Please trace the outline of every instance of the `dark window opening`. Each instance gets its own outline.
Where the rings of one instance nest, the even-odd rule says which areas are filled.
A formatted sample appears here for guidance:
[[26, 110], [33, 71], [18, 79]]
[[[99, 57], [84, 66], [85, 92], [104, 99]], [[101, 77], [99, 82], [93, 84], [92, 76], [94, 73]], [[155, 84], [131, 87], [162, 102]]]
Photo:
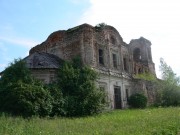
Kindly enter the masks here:
[[101, 49], [99, 49], [99, 63], [103, 65], [104, 65], [104, 61], [103, 56], [104, 58], [103, 54], [103, 50]]
[[117, 68], [117, 55], [115, 54], [111, 55], [113, 56], [113, 67], [116, 68]]
[[111, 37], [111, 42], [112, 44], [116, 44], [116, 40], [112, 35]]
[[138, 74], [141, 74], [142, 73], [142, 69], [140, 67], [138, 70]]
[[125, 58], [123, 58], [124, 69], [127, 73], [128, 70], [127, 65], [127, 59]]
[[115, 86], [114, 89], [114, 108], [117, 109], [121, 109], [122, 108], [121, 103], [121, 88], [119, 86]]
[[152, 60], [151, 51], [152, 50], [148, 49], [148, 57], [151, 62]]
[[134, 74], [138, 73], [136, 71], [136, 67], [134, 67]]
[[139, 48], [135, 48], [137, 49], [134, 49], [133, 54], [134, 61], [139, 62], [141, 59], [140, 49]]

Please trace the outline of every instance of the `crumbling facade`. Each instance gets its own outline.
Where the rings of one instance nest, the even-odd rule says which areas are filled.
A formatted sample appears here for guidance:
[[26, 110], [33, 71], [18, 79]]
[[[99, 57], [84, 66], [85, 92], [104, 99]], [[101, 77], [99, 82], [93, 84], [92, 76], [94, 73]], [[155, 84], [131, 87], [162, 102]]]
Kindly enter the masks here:
[[[151, 46], [151, 42], [146, 39], [142, 37], [138, 39], [132, 40], [129, 44], [125, 43], [119, 33], [114, 27], [107, 25], [101, 25], [94, 27], [88, 24], [82, 24], [82, 25], [66, 30], [62, 30], [54, 32], [48, 37], [46, 41], [32, 48], [29, 53], [29, 56], [25, 59], [34, 76], [42, 80], [46, 83], [50, 83], [51, 81], [55, 79], [56, 70], [62, 64], [57, 62], [59, 58], [59, 60], [70, 60], [76, 56], [80, 56], [84, 64], [91, 66], [92, 68], [100, 73], [100, 78], [98, 81], [98, 85], [101, 89], [105, 90], [108, 94], [107, 100], [108, 99], [110, 108], [116, 108], [114, 109], [124, 108], [128, 107], [127, 102], [128, 97], [132, 94], [138, 91], [141, 91], [148, 94], [147, 88], [151, 88], [147, 85], [141, 80], [134, 79], [134, 75], [141, 73], [149, 72], [156, 75], [153, 60], [152, 62]], [[148, 96], [152, 98], [152, 95]], [[148, 99], [152, 101], [154, 99]]]

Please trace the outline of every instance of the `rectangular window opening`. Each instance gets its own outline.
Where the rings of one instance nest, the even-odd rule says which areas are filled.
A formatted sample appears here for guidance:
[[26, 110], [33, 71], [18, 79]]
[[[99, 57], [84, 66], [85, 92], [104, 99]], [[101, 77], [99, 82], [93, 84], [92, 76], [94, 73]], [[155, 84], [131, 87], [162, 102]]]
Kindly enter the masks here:
[[115, 54], [113, 54], [113, 67], [116, 68], [117, 68], [117, 55]]
[[104, 65], [104, 57], [103, 50], [101, 49], [99, 49], [99, 63], [103, 65]]
[[125, 71], [129, 71], [127, 69], [127, 62], [126, 58], [123, 58], [124, 68]]

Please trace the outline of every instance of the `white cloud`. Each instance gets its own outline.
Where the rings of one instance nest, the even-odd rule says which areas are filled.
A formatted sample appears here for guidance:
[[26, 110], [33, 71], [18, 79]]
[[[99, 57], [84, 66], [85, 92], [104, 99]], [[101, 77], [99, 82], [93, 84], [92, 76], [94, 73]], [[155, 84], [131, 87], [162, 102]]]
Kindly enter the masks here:
[[[2, 26], [0, 26], [0, 71], [4, 70], [5, 68], [6, 67], [7, 67], [9, 62], [10, 62], [15, 58], [11, 58], [13, 57], [11, 56], [15, 54], [10, 54], [9, 50], [10, 48], [9, 44], [10, 45], [15, 46], [19, 46], [23, 47], [28, 50], [39, 43], [40, 42], [34, 41], [34, 40], [22, 37], [18, 37], [17, 35], [19, 35], [14, 29], [13, 25], [7, 23], [6, 25]], [[27, 56], [25, 53], [24, 56]], [[9, 46], [6, 46], [7, 45]]]
[[0, 40], [14, 44], [23, 46], [24, 47], [30, 48], [38, 44], [38, 42], [36, 41], [24, 38], [10, 37], [8, 37], [0, 36]]
[[17, 31], [14, 27], [13, 24], [9, 23], [8, 23], [5, 25], [0, 26], [0, 42], [7, 42], [13, 44], [22, 46], [28, 48], [28, 49], [38, 44], [39, 42], [33, 40], [25, 37], [19, 36], [17, 35], [19, 35]]
[[148, 39], [152, 42], [152, 47], [153, 59], [156, 65], [156, 69], [158, 72], [159, 58], [163, 57], [167, 63], [171, 66], [178, 75], [180, 75], [180, 63], [178, 60], [180, 57], [179, 49], [180, 51], [180, 37], [179, 39], [180, 31], [180, 5], [178, 0], [171, 0], [173, 1], [165, 0], [153, 0], [149, 1], [139, 0], [90, 0], [91, 5], [89, 9], [84, 13], [78, 24], [84, 23], [88, 23], [94, 25], [99, 23], [104, 22], [115, 27], [119, 32], [125, 42], [129, 43], [130, 40], [142, 36]]

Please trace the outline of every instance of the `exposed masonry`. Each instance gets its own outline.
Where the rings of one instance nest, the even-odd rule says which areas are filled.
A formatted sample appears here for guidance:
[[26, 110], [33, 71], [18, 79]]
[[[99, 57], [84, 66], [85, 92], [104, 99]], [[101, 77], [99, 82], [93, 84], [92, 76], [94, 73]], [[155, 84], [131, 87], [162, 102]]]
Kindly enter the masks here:
[[42, 80], [46, 83], [50, 83], [51, 81], [55, 79], [56, 73], [57, 68], [59, 68], [57, 61], [60, 60], [70, 60], [76, 56], [80, 56], [84, 64], [88, 65], [100, 73], [100, 78], [97, 85], [101, 88], [105, 90], [108, 94], [107, 100], [109, 101], [109, 107], [113, 109], [114, 108], [124, 108], [128, 107], [127, 102], [127, 98], [132, 94], [137, 92], [141, 92], [145, 94], [148, 98], [149, 103], [152, 103], [154, 100], [154, 89], [150, 82], [146, 82], [141, 80], [134, 79], [134, 75], [141, 73], [149, 72], [156, 75], [151, 53], [151, 42], [148, 40], [142, 37], [138, 39], [131, 40], [129, 44], [125, 43], [119, 33], [114, 27], [108, 25], [98, 26], [94, 27], [88, 24], [82, 24], [82, 25], [66, 30], [62, 30], [54, 32], [48, 37], [46, 41], [32, 48], [29, 52], [29, 56], [25, 59], [34, 76]]

